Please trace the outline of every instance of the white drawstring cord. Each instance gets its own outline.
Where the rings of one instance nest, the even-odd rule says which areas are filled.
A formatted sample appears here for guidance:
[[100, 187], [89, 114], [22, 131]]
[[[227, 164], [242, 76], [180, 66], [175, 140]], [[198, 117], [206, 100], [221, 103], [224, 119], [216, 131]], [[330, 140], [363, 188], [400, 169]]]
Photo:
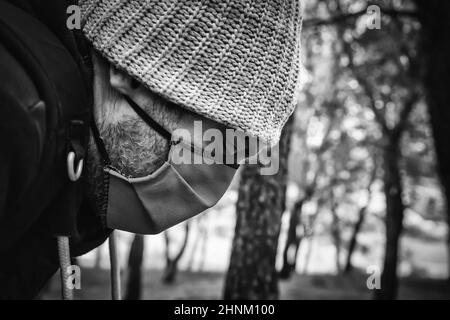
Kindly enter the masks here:
[[114, 230], [109, 237], [109, 245], [110, 265], [111, 271], [110, 269], [111, 281], [111, 288], [112, 300], [121, 300], [121, 292], [120, 271], [120, 267], [118, 259], [116, 235]]
[[69, 238], [65, 236], [58, 236], [57, 239], [58, 251], [60, 267], [61, 280], [61, 284], [62, 296], [63, 300], [73, 300], [73, 292], [68, 285], [68, 279], [69, 275], [68, 275], [67, 271], [71, 264], [70, 255]]
[[[57, 241], [59, 260], [60, 265], [61, 283], [62, 296], [63, 300], [74, 300], [73, 291], [68, 285], [69, 275], [67, 271], [71, 264], [70, 256], [69, 237], [61, 236], [57, 237]], [[116, 243], [115, 232], [113, 231], [109, 238], [109, 248], [111, 271], [110, 270], [111, 278], [111, 288], [112, 300], [121, 300], [120, 266], [119, 265], [117, 249]]]

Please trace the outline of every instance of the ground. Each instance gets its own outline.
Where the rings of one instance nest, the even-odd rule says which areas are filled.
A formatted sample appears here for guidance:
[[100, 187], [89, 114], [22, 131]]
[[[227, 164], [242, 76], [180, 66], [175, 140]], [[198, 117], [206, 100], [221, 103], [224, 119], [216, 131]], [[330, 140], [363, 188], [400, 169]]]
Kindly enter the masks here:
[[[296, 275], [290, 280], [280, 282], [280, 289], [281, 299], [305, 300], [314, 299], [324, 300], [335, 299], [371, 299], [372, 293], [366, 286], [366, 280], [367, 276], [358, 272], [348, 276], [324, 275]], [[162, 272], [157, 270], [145, 270], [144, 299], [170, 299], [220, 299], [222, 294], [224, 273], [186, 272], [180, 272], [176, 282], [171, 285], [166, 285], [161, 282]], [[399, 299], [450, 299], [450, 284], [444, 280], [435, 280], [416, 278], [402, 278], [400, 284]], [[87, 269], [82, 271], [82, 290], [77, 292], [77, 299], [93, 299], [98, 300], [109, 299], [109, 272], [105, 270]], [[60, 289], [58, 277], [54, 277], [49, 292], [43, 295], [43, 299], [59, 299]]]
[[[217, 206], [208, 213], [191, 221], [191, 232], [186, 250], [179, 263], [180, 272], [176, 283], [170, 286], [161, 284], [162, 270], [165, 265], [165, 242], [163, 235], [149, 236], [145, 238], [144, 268], [145, 272], [144, 299], [220, 299], [222, 295], [224, 275], [228, 267], [235, 222], [235, 202], [238, 194], [231, 189]], [[336, 264], [336, 251], [329, 230], [329, 216], [326, 212], [317, 219], [314, 237], [303, 239], [298, 256], [296, 274], [288, 281], [280, 283], [281, 299], [370, 299], [373, 292], [366, 288], [367, 268], [381, 269], [383, 260], [385, 235], [383, 217], [376, 214], [369, 214], [358, 238], [358, 246], [352, 260], [356, 270], [362, 270], [350, 276], [337, 275]], [[449, 273], [446, 240], [448, 231], [446, 222], [429, 220], [410, 210], [406, 211], [404, 224], [405, 230], [401, 239], [398, 272], [401, 277], [399, 299], [450, 299], [446, 286]], [[109, 299], [109, 260], [108, 247], [105, 243], [99, 248], [76, 260], [82, 270], [82, 289], [78, 296], [82, 299]], [[118, 231], [118, 248], [121, 267], [126, 271], [129, 247], [134, 236]], [[171, 241], [170, 250], [173, 256], [178, 249], [184, 237], [184, 226], [173, 227], [169, 232]], [[59, 285], [57, 279], [52, 284], [50, 291], [44, 298], [59, 299]], [[346, 251], [349, 234], [348, 230], [343, 235], [344, 244], [340, 261], [343, 266], [346, 256]], [[286, 235], [286, 224], [288, 216], [285, 214], [279, 243], [283, 245]], [[281, 254], [277, 261], [277, 269], [281, 268]], [[379, 198], [375, 203], [383, 203]], [[278, 252], [282, 254], [282, 246]], [[307, 205], [304, 213], [308, 212]]]

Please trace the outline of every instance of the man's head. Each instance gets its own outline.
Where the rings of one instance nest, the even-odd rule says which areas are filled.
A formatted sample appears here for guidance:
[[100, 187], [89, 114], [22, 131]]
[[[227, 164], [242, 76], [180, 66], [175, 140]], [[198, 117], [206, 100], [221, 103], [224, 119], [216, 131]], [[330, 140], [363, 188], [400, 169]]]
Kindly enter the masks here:
[[[301, 25], [301, 13], [299, 1], [209, 0], [204, 1], [172, 0], [157, 1], [119, 0], [81, 0], [83, 23], [83, 32], [94, 48], [95, 98], [95, 114], [97, 123], [114, 167], [127, 176], [141, 177], [152, 173], [167, 160], [169, 145], [154, 129], [143, 122], [130, 106], [124, 96], [128, 96], [158, 123], [171, 132], [180, 127], [185, 114], [189, 112], [199, 119], [210, 122], [211, 127], [232, 128], [273, 144], [277, 142], [282, 128], [295, 107], [294, 95], [298, 88], [299, 70], [299, 37]], [[91, 152], [90, 176], [95, 176], [98, 182], [102, 177], [101, 160], [96, 152]], [[100, 184], [92, 183], [93, 194], [102, 195], [97, 189]], [[91, 142], [91, 151], [96, 149]]]
[[[213, 128], [221, 132], [225, 132], [225, 126], [202, 116], [191, 112], [157, 95], [124, 72], [119, 70], [105, 59], [97, 52], [93, 51], [92, 59], [94, 70], [94, 81], [93, 85], [94, 99], [94, 118], [101, 137], [103, 138], [111, 165], [124, 175], [131, 178], [138, 178], [147, 176], [153, 173], [167, 161], [170, 148], [169, 141], [158, 133], [153, 127], [148, 125], [132, 108], [126, 98], [128, 97], [137, 103], [152, 119], [163, 127], [170, 133], [175, 133], [180, 130], [192, 129], [196, 122], [201, 122], [205, 128]], [[104, 186], [104, 164], [96, 142], [92, 136], [89, 144], [88, 161], [88, 175], [89, 193], [97, 208], [100, 208], [104, 196], [103, 192]], [[197, 174], [201, 173], [197, 169]]]
[[[158, 232], [205, 210], [215, 204], [227, 189], [236, 171], [233, 166], [214, 164], [178, 163], [173, 160], [176, 148], [194, 156], [193, 150], [203, 150], [205, 141], [182, 141], [177, 139], [188, 137], [198, 122], [218, 132], [225, 132], [225, 126], [192, 113], [161, 98], [106, 61], [95, 52], [93, 56], [94, 76], [94, 112], [95, 124], [101, 139], [93, 133], [89, 148], [88, 175], [89, 197], [98, 212], [106, 215], [107, 227], [146, 234]], [[187, 135], [178, 135], [177, 132], [187, 132]], [[105, 212], [104, 203], [109, 203]]]

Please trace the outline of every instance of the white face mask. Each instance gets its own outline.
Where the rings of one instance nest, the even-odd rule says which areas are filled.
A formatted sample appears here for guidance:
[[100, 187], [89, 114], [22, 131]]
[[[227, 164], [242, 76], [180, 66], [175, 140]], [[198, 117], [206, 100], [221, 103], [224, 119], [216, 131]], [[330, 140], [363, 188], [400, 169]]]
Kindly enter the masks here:
[[[108, 187], [105, 200], [106, 218], [106, 224], [110, 228], [141, 234], [153, 234], [161, 232], [210, 208], [216, 204], [227, 190], [239, 166], [230, 166], [223, 164], [175, 164], [171, 161], [173, 149], [179, 142], [172, 141], [172, 135], [165, 129], [157, 123], [130, 98], [126, 97], [129, 104], [146, 123], [170, 142], [171, 148], [169, 152], [169, 159], [155, 172], [145, 177], [137, 178], [128, 178], [112, 167], [103, 141], [99, 134], [97, 127], [93, 124], [93, 134], [104, 163], [104, 169]], [[192, 146], [181, 146], [185, 152], [194, 152]]]

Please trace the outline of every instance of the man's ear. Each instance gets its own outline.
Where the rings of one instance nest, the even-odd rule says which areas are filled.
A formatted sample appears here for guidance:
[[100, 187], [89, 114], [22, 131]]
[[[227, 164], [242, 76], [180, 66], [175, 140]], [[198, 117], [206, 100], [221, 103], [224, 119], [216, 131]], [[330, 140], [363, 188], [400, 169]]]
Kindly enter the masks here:
[[118, 69], [111, 65], [110, 66], [110, 82], [111, 86], [120, 92], [125, 95], [129, 95], [135, 90], [139, 87], [139, 83], [131, 77], [126, 73]]

